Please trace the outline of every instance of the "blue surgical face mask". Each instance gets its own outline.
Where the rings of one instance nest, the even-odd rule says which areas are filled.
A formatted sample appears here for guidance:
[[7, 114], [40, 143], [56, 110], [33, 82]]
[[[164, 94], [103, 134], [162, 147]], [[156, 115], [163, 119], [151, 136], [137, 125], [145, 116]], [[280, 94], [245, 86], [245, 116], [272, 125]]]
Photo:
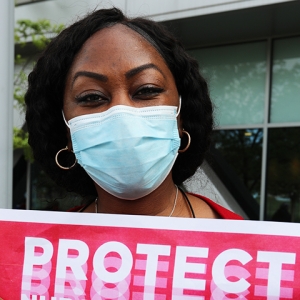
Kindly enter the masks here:
[[156, 106], [141, 108], [121, 105], [117, 105], [104, 112], [78, 116], [66, 122], [70, 129], [73, 149], [78, 162], [92, 179], [104, 190], [118, 198], [130, 200], [140, 198], [147, 195], [156, 189], [165, 179], [171, 170], [177, 157], [180, 144], [177, 123], [177, 107], [169, 106]]

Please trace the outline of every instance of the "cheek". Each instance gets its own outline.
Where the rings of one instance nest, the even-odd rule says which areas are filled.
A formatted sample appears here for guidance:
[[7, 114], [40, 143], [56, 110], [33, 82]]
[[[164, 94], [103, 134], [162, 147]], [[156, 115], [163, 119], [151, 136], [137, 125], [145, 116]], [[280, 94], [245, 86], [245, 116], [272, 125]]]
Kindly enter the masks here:
[[69, 93], [65, 93], [65, 95], [63, 101], [63, 109], [64, 115], [66, 120], [69, 120], [79, 115], [80, 113], [80, 108], [81, 108], [72, 97]]
[[66, 120], [69, 120], [74, 117], [74, 113], [73, 113], [76, 107], [75, 104], [74, 98], [71, 92], [71, 86], [70, 79], [71, 78], [67, 77], [63, 98], [63, 110]]

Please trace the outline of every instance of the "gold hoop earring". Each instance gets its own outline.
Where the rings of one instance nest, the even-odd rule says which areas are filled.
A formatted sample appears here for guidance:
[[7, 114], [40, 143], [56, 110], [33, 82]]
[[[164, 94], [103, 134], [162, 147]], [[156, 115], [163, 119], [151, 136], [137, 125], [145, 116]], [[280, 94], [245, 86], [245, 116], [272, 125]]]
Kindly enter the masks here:
[[[64, 170], [68, 170], [73, 168], [77, 163], [77, 160], [75, 156], [75, 160], [74, 164], [69, 167], [65, 167], [59, 164], [58, 159], [59, 154], [64, 151], [68, 151], [68, 146], [66, 146], [66, 147], [58, 151], [55, 157], [55, 161], [58, 167]], [[71, 149], [72, 153], [74, 152]]]
[[188, 138], [188, 142], [185, 148], [181, 150], [178, 150], [179, 153], [184, 153], [187, 149], [188, 151], [189, 146], [190, 148], [191, 141], [191, 137], [189, 133], [187, 131], [183, 130], [182, 129], [182, 133], [185, 133], [186, 134]]

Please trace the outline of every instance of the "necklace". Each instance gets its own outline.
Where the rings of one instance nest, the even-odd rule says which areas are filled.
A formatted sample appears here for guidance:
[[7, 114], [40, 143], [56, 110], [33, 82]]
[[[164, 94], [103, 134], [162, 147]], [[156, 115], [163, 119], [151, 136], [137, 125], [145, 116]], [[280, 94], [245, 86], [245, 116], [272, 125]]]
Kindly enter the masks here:
[[192, 217], [192, 218], [196, 218], [194, 210], [190, 202], [190, 201], [187, 196], [183, 189], [180, 187], [179, 188], [179, 189], [184, 197], [185, 199], [187, 204], [188, 204]]
[[176, 188], [176, 195], [174, 201], [173, 207], [171, 212], [169, 216], [167, 217], [171, 217], [173, 214], [176, 207], [178, 195], [178, 186], [176, 185], [175, 184]]
[[[178, 196], [178, 186], [176, 185], [175, 184], [176, 188], [176, 193], [173, 206], [172, 210], [168, 217], [171, 217], [173, 214], [175, 210], [177, 202]], [[95, 213], [98, 213], [98, 197], [97, 197], [94, 202], [95, 208]]]

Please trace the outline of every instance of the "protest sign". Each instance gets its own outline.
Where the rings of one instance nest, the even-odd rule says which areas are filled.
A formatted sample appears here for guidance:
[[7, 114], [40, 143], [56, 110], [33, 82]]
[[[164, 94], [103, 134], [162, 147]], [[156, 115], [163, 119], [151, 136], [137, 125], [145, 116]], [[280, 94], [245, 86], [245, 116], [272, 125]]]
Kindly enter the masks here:
[[229, 299], [300, 299], [300, 270], [299, 266], [300, 244], [300, 225], [284, 223], [223, 220], [173, 218], [98, 214], [0, 210], [0, 298], [7, 300], [20, 300], [113, 299], [181, 300], [198, 299], [212, 300]]

